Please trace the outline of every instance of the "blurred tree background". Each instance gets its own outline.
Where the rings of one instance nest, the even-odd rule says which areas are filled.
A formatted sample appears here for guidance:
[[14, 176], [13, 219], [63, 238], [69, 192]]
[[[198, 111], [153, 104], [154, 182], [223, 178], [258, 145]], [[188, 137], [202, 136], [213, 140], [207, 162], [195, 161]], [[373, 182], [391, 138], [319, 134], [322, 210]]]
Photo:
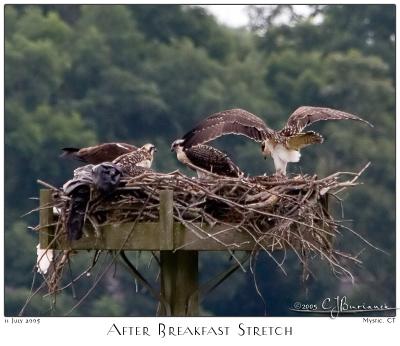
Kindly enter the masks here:
[[[270, 127], [279, 128], [295, 108], [302, 105], [328, 106], [357, 114], [376, 125], [373, 129], [351, 122], [323, 123], [314, 127], [327, 137], [326, 144], [305, 149], [301, 164], [288, 166], [291, 172], [309, 172], [323, 176], [341, 170], [354, 172], [371, 160], [372, 165], [361, 179], [365, 184], [351, 190], [345, 197], [344, 205], [346, 224], [386, 251], [387, 255], [368, 247], [355, 237], [348, 236], [338, 240], [344, 248], [360, 254], [363, 264], [355, 268], [356, 285], [334, 276], [327, 265], [317, 258], [314, 264], [315, 278], [302, 283], [301, 269], [294, 256], [288, 256], [285, 265], [289, 276], [283, 275], [273, 262], [264, 256], [259, 257], [257, 269], [258, 285], [266, 301], [268, 315], [293, 315], [288, 309], [296, 301], [316, 303], [327, 297], [346, 294], [351, 302], [395, 305], [395, 5], [307, 5], [307, 15], [297, 13], [290, 5], [248, 6], [249, 28], [233, 28], [222, 25], [202, 7], [170, 5], [114, 5], [110, 6], [60, 5], [6, 5], [5, 12], [5, 314], [16, 316], [29, 294], [36, 255], [37, 235], [27, 227], [38, 223], [38, 215], [20, 216], [38, 204], [28, 197], [38, 196], [37, 177], [58, 186], [70, 177], [76, 164], [57, 159], [62, 146], [84, 146], [107, 141], [124, 141], [139, 145], [150, 141], [159, 146], [154, 169], [167, 172], [179, 168], [189, 174], [169, 151], [169, 144], [188, 130], [202, 117], [224, 109], [240, 107], [262, 116]], [[88, 298], [70, 314], [83, 316], [154, 315], [155, 305], [148, 293], [142, 290], [136, 292], [132, 279], [121, 270], [111, 270]], [[250, 275], [238, 272], [206, 298], [201, 313], [208, 315], [262, 315], [264, 310]], [[272, 171], [272, 164], [261, 159], [258, 145], [242, 138], [230, 136], [218, 141], [219, 147], [228, 151], [243, 169], [253, 175]], [[85, 277], [77, 285], [75, 298], [72, 290], [66, 290], [57, 298], [57, 310], [49, 312], [49, 301], [38, 294], [26, 310], [27, 315], [64, 315], [81, 297], [94, 281]], [[201, 259], [202, 279], [227, 266], [227, 255], [203, 253]], [[91, 261], [85, 253], [74, 257], [73, 269], [77, 271]], [[145, 265], [149, 256], [133, 254], [135, 260]]]

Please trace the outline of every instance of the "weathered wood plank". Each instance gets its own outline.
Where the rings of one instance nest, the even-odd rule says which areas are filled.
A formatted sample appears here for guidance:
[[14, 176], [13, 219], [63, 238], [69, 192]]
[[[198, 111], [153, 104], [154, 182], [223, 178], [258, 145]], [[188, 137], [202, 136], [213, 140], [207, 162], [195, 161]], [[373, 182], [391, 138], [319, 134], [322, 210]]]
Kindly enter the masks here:
[[[134, 223], [116, 224], [99, 227], [98, 228], [103, 237], [96, 238], [90, 226], [86, 225], [85, 228], [89, 236], [85, 236], [76, 241], [68, 242], [65, 237], [60, 237], [52, 246], [53, 249], [63, 249], [88, 250], [95, 249], [118, 250], [140, 250], [147, 251], [152, 250], [156, 251], [165, 249], [165, 244], [160, 236], [161, 227], [159, 223], [148, 222], [134, 225]], [[254, 239], [248, 234], [244, 232], [240, 232], [230, 227], [218, 225], [212, 228], [203, 228], [208, 235], [204, 234], [202, 239], [179, 223], [173, 223], [174, 244], [171, 250], [191, 250], [206, 251], [237, 250], [246, 251], [253, 250], [255, 243]], [[279, 245], [273, 243], [273, 237], [266, 235], [263, 240], [263, 245], [270, 250], [282, 250]], [[314, 242], [311, 230], [302, 232], [303, 238], [309, 241]], [[40, 233], [40, 237], [47, 239], [46, 233], [52, 233], [51, 229], [44, 234]], [[296, 239], [291, 239], [292, 243], [296, 246]], [[328, 244], [333, 239], [328, 238]]]
[[[90, 236], [85, 236], [78, 240], [70, 242], [64, 237], [60, 237], [50, 248], [64, 250], [68, 249], [81, 250], [91, 250], [100, 249], [111, 250], [131, 250], [156, 251], [165, 249], [165, 244], [160, 236], [161, 228], [159, 223], [150, 223], [133, 224], [135, 223], [116, 224], [98, 227], [101, 234], [101, 238], [96, 238], [90, 226], [86, 225], [86, 232]], [[247, 233], [238, 231], [229, 227], [219, 225], [212, 228], [203, 228], [208, 235], [204, 235], [202, 240], [196, 235], [179, 223], [173, 223], [174, 237], [174, 245], [171, 250], [175, 249], [188, 251], [192, 250], [205, 251], [218, 251], [230, 249], [235, 250], [248, 251], [253, 250], [255, 243], [254, 239]], [[279, 245], [273, 243], [273, 237], [266, 235], [263, 240], [263, 246], [272, 251], [282, 249]], [[49, 243], [53, 227], [39, 233], [44, 246]], [[303, 232], [302, 237], [312, 242], [315, 241], [310, 228], [310, 232]], [[291, 239], [292, 243], [296, 246], [296, 239]], [[332, 241], [329, 236], [327, 243]]]
[[85, 225], [86, 231], [89, 235], [78, 240], [69, 242], [64, 238], [57, 241], [57, 247], [61, 249], [69, 248], [77, 250], [85, 250], [94, 249], [99, 250], [103, 249], [108, 250], [160, 250], [160, 227], [159, 223], [141, 223], [135, 226], [135, 223], [126, 223], [122, 224], [115, 224], [99, 227], [98, 228], [101, 234], [101, 238], [96, 237], [92, 227]]
[[160, 231], [159, 235], [160, 239], [159, 248], [161, 250], [174, 250], [174, 235], [173, 228], [174, 230], [173, 213], [173, 191], [169, 190], [162, 190], [160, 193], [159, 221], [160, 225]]
[[50, 226], [54, 221], [54, 219], [52, 207], [47, 207], [51, 205], [52, 199], [52, 194], [51, 190], [47, 189], [40, 189], [40, 204], [41, 208], [39, 214], [39, 222], [40, 226], [39, 239], [40, 248], [45, 250], [53, 239], [55, 228], [54, 226]]
[[[116, 250], [120, 249], [127, 250], [165, 250], [165, 246], [164, 239], [160, 235], [162, 227], [159, 223], [150, 222], [135, 225], [132, 223], [116, 224], [97, 227], [103, 237], [96, 238], [92, 227], [87, 224], [84, 230], [87, 235], [76, 241], [68, 242], [65, 237], [60, 237], [51, 248], [58, 249], [69, 249], [82, 250], [99, 249]], [[230, 245], [226, 247], [214, 239], [205, 235], [204, 239], [200, 239], [193, 233], [185, 229], [185, 227], [179, 223], [173, 223], [174, 243], [170, 250], [181, 248], [184, 250], [198, 250], [217, 251], [229, 249], [236, 250], [252, 250], [254, 246], [254, 241], [249, 235], [241, 232], [233, 231], [229, 228], [217, 226], [212, 229], [204, 230], [209, 234], [219, 233], [215, 237], [220, 241]]]
[[[215, 251], [219, 251], [228, 249], [235, 250], [252, 250], [255, 244], [254, 239], [247, 233], [238, 231], [230, 226], [217, 225], [212, 228], [203, 226], [202, 231], [196, 229], [197, 235], [192, 231], [177, 223], [174, 229], [175, 247], [184, 250], [194, 250]], [[202, 236], [200, 239], [197, 234]]]

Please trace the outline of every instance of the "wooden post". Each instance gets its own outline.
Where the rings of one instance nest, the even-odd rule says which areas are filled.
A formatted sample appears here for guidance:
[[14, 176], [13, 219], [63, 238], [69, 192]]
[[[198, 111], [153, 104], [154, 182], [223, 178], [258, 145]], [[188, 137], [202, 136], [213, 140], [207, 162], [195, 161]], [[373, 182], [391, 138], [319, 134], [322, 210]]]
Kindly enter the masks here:
[[173, 191], [169, 190], [162, 190], [159, 195], [160, 201], [159, 213], [160, 235], [160, 250], [173, 250], [174, 246], [174, 234], [173, 229], [174, 225], [173, 218]]
[[[169, 303], [172, 316], [198, 316], [198, 297], [192, 297], [190, 307], [189, 304], [189, 299], [194, 292], [198, 289], [198, 251], [161, 251], [160, 257], [161, 269], [161, 293]], [[164, 315], [166, 313], [160, 310], [160, 315]]]
[[[173, 192], [169, 190], [165, 190], [160, 193], [160, 224], [161, 228], [160, 237], [160, 248], [161, 294], [169, 304], [172, 316], [198, 316], [198, 301], [197, 297], [193, 297], [189, 306], [189, 299], [194, 292], [198, 289], [198, 251], [172, 251], [174, 248], [174, 233], [173, 210]], [[159, 309], [158, 316], [165, 316], [167, 312], [163, 309]]]
[[52, 207], [48, 207], [52, 201], [52, 191], [48, 189], [40, 189], [40, 207], [41, 207], [39, 216], [40, 220], [39, 245], [41, 249], [46, 249], [52, 240], [54, 236], [54, 231], [55, 227], [48, 226], [53, 223], [54, 219]]

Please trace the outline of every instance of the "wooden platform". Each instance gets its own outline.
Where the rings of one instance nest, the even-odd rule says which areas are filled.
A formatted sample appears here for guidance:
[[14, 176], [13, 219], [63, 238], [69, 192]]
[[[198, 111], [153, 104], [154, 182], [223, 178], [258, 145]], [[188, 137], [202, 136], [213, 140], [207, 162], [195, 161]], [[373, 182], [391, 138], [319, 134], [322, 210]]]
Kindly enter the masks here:
[[[185, 228], [183, 224], [174, 222], [172, 218], [172, 210], [173, 204], [172, 191], [160, 191], [160, 222], [127, 223], [107, 225], [98, 227], [101, 237], [96, 237], [94, 229], [88, 221], [85, 225], [85, 233], [90, 235], [75, 241], [67, 241], [65, 235], [50, 245], [51, 249], [64, 250], [70, 249], [79, 250], [133, 250], [152, 251], [180, 249], [186, 251], [220, 251], [229, 249], [246, 251], [254, 249], [255, 244], [254, 240], [248, 233], [240, 232], [231, 226], [216, 226], [211, 229], [199, 226], [195, 231], [197, 234]], [[40, 211], [40, 248], [47, 248], [53, 239], [56, 226], [47, 226], [56, 222], [51, 207]], [[51, 201], [51, 190], [43, 189], [40, 193], [41, 206], [49, 205]]]
[[[112, 250], [119, 251], [123, 250], [160, 251], [161, 290], [160, 295], [169, 307], [157, 309], [157, 316], [198, 316], [199, 310], [199, 294], [198, 251], [223, 251], [229, 250], [251, 251], [257, 244], [250, 234], [238, 231], [234, 225], [226, 226], [216, 226], [211, 229], [198, 224], [197, 235], [182, 224], [173, 221], [173, 193], [169, 190], [164, 190], [160, 192], [159, 222], [151, 222], [114, 224], [98, 227], [101, 237], [96, 237], [93, 227], [88, 221], [85, 225], [85, 233], [90, 234], [76, 241], [68, 242], [65, 235], [54, 239], [55, 225], [56, 220], [52, 208], [46, 207], [52, 205], [52, 194], [50, 190], [44, 189], [40, 191], [40, 228], [39, 237], [41, 249], [49, 248], [57, 250]], [[263, 246], [271, 251], [281, 250], [281, 247], [274, 243], [274, 240], [266, 235], [263, 240]], [[324, 208], [328, 209], [328, 197], [321, 201]], [[305, 238], [313, 239], [311, 230], [304, 235]]]

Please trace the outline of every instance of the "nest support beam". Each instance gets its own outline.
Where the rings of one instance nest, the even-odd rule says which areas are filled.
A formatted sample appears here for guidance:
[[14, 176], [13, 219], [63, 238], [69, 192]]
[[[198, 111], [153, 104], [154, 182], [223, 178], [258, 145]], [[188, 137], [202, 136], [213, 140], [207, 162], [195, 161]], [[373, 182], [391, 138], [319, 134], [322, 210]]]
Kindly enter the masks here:
[[[174, 251], [168, 250], [174, 247], [173, 199], [173, 191], [169, 190], [164, 190], [160, 192], [160, 209], [159, 213], [160, 217], [161, 232], [160, 239], [160, 265], [161, 289], [160, 293], [169, 304], [172, 316], [198, 316], [198, 300], [190, 299], [193, 293], [197, 291], [198, 287], [198, 251]], [[160, 304], [157, 313], [158, 316], [166, 316], [166, 311]], [[191, 303], [189, 307], [189, 298]]]

